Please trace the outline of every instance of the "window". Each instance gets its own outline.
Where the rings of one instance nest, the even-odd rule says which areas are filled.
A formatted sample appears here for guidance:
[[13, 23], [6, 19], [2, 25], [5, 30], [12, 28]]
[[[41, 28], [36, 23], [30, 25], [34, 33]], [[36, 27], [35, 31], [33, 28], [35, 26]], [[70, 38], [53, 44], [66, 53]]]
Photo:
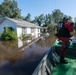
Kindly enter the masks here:
[[27, 28], [23, 27], [22, 26], [22, 31], [24, 34], [27, 33]]
[[31, 32], [33, 33], [34, 32], [34, 28], [31, 28]]
[[38, 33], [40, 31], [39, 27], [38, 29]]
[[4, 29], [9, 28], [7, 29], [15, 30], [11, 27], [4, 27]]

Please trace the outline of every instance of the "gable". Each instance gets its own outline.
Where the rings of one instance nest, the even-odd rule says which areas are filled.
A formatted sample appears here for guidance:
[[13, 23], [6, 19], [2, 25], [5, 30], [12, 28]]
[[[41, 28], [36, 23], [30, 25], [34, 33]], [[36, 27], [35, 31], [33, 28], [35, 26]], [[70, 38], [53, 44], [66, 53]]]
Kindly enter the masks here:
[[4, 27], [12, 27], [16, 32], [16, 23], [13, 22], [7, 19], [5, 19], [1, 21], [0, 24], [0, 32], [1, 34], [4, 30]]

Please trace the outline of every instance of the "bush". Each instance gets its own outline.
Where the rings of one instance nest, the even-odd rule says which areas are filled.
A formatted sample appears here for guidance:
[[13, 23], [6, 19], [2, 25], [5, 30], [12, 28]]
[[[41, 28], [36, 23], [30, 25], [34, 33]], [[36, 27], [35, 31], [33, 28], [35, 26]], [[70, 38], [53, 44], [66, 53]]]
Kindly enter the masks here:
[[49, 25], [47, 29], [49, 33], [50, 32], [53, 32], [55, 29], [55, 25]]
[[2, 40], [16, 40], [17, 39], [17, 35], [15, 31], [12, 30], [7, 27], [4, 29], [4, 31], [1, 36]]
[[22, 34], [22, 40], [25, 40], [33, 38], [32, 37], [32, 35], [30, 34]]

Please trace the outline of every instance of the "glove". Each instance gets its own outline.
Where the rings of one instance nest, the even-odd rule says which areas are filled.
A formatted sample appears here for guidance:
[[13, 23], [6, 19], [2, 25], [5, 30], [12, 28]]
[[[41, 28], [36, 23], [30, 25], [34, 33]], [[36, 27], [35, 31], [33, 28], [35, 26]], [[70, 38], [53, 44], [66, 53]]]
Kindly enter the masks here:
[[69, 33], [71, 34], [69, 35], [73, 36], [75, 32], [75, 30]]

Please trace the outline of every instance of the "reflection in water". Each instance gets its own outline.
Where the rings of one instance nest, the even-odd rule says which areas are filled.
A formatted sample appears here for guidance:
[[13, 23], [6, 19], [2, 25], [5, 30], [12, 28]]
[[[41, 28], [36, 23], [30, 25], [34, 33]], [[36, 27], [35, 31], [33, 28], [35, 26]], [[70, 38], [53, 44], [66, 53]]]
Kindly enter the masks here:
[[52, 45], [56, 38], [53, 36], [49, 37], [41, 37], [41, 39], [39, 39], [36, 43], [36, 45], [38, 45], [42, 47], [48, 47], [48, 48]]
[[29, 46], [27, 45], [31, 43], [32, 42], [36, 40], [23, 41], [19, 39], [17, 40], [19, 41], [0, 41], [0, 75], [31, 75], [31, 74], [38, 64], [44, 55], [48, 50], [52, 44], [55, 40], [55, 37], [53, 36], [50, 37], [50, 36], [46, 37], [41, 37], [37, 42], [33, 43], [31, 44], [33, 45], [31, 45], [27, 48], [26, 48], [22, 51], [21, 51], [24, 47]]
[[3, 50], [7, 51], [13, 49], [15, 48], [13, 47], [17, 47], [17, 41], [0, 41], [0, 46]]
[[20, 39], [18, 39], [18, 48], [19, 48], [26, 44], [27, 46], [28, 44], [29, 43], [33, 40], [27, 40], [23, 41]]
[[23, 43], [21, 39], [18, 39], [18, 48], [22, 47], [23, 45]]

